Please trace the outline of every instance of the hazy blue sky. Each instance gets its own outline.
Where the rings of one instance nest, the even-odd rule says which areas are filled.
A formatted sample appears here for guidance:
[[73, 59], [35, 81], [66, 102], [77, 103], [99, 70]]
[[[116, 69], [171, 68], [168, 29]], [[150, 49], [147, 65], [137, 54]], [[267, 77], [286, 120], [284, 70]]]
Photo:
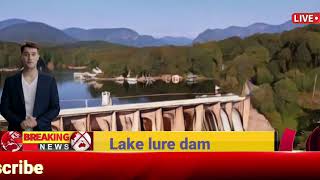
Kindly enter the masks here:
[[0, 21], [10, 18], [20, 18], [32, 21], [38, 21], [43, 22], [61, 29], [70, 27], [93, 28], [104, 28], [125, 27], [133, 29], [139, 33], [152, 35], [156, 37], [168, 35], [173, 36], [179, 36], [194, 37], [206, 29], [211, 28], [224, 28], [233, 25], [242, 26], [246, 26], [256, 22], [263, 22], [271, 24], [280, 24], [290, 19], [293, 12], [315, 12], [320, 11], [320, 0], [1, 0], [0, 5]]

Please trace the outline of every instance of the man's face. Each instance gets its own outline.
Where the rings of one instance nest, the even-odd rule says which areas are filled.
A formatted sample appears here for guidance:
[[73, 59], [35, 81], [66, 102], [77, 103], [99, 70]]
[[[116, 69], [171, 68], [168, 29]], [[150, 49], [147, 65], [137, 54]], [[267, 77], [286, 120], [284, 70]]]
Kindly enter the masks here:
[[36, 68], [38, 60], [39, 60], [39, 56], [38, 49], [36, 48], [25, 47], [22, 53], [21, 57], [22, 63], [24, 68], [31, 69], [32, 69]]

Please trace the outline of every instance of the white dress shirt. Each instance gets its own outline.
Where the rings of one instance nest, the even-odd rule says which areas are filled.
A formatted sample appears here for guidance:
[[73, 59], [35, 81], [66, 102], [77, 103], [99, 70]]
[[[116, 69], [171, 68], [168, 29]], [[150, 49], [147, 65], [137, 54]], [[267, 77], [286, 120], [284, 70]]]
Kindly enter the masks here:
[[26, 113], [26, 117], [29, 116], [33, 116], [33, 112], [35, 100], [36, 91], [38, 79], [38, 74], [35, 78], [31, 83], [29, 83], [25, 80], [23, 75], [21, 75], [22, 77], [22, 84], [24, 97]]

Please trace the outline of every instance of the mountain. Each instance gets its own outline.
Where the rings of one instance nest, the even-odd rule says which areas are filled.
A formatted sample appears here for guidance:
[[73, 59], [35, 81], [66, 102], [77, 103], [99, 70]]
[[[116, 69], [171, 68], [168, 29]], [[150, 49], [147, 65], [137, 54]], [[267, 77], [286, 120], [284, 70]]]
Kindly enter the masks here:
[[167, 44], [172, 45], [182, 46], [187, 45], [191, 45], [192, 43], [192, 39], [191, 39], [184, 37], [176, 37], [166, 36], [159, 39], [159, 40]]
[[12, 25], [18, 24], [27, 23], [28, 21], [21, 19], [6, 19], [8, 20], [0, 21], [0, 29], [2, 29], [8, 27]]
[[263, 23], [256, 23], [246, 27], [233, 26], [223, 29], [208, 29], [198, 35], [194, 40], [183, 37], [174, 37], [166, 36], [159, 39], [149, 35], [141, 35], [137, 32], [128, 28], [96, 28], [92, 29], [70, 28], [61, 30], [43, 23], [37, 22], [32, 22], [21, 19], [7, 19], [9, 20], [0, 21], [0, 41], [19, 42], [19, 43], [24, 41], [29, 40], [41, 43], [52, 44], [61, 44], [70, 43], [78, 41], [103, 41], [116, 44], [136, 47], [159, 46], [171, 45], [182, 46], [190, 45], [193, 43], [201, 43], [216, 40], [222, 40], [230, 37], [237, 36], [241, 38], [244, 38], [257, 33], [278, 33], [303, 26], [303, 25], [292, 24], [291, 20], [279, 25], [271, 25]]
[[192, 40], [187, 38], [181, 37], [171, 37], [155, 38], [149, 35], [139, 35], [136, 31], [126, 28], [122, 28], [100, 29], [89, 29], [87, 30], [79, 28], [70, 28], [63, 30], [66, 34], [76, 39], [83, 41], [103, 41], [130, 46], [140, 47], [151, 46], [175, 45], [184, 45], [191, 44]]
[[141, 35], [135, 31], [131, 29], [127, 28], [101, 28], [87, 29], [89, 30], [78, 28], [69, 28], [62, 30], [57, 29], [48, 25], [41, 23], [31, 22], [26, 20], [20, 19], [8, 19], [0, 22], [0, 40], [14, 42], [22, 42], [26, 40], [31, 40], [37, 42], [42, 42], [53, 44], [58, 44], [71, 42], [78, 41], [103, 41], [122, 45], [139, 47], [152, 46], [175, 45], [181, 46], [184, 45], [188, 45], [192, 43], [192, 40], [187, 38], [181, 37], [172, 37], [168, 36], [161, 38], [155, 38], [149, 35]]
[[121, 28], [101, 29], [91, 29], [87, 30], [79, 28], [69, 28], [64, 30], [63, 30], [66, 34], [76, 39], [83, 41], [106, 41], [116, 43], [120, 43], [120, 44], [124, 42], [131, 41], [138, 38], [139, 34], [136, 32], [130, 29], [126, 28]]
[[100, 29], [89, 29], [87, 30], [79, 28], [69, 28], [64, 30], [65, 33], [72, 37], [82, 41], [103, 41], [130, 46], [142, 47], [147, 46], [155, 46], [163, 44], [164, 43], [161, 43], [151, 36], [149, 36], [139, 35], [136, 31], [126, 28], [122, 28]]
[[232, 26], [229, 27], [224, 29], [208, 29], [201, 33], [194, 39], [193, 43], [201, 43], [209, 41], [213, 41], [222, 40], [233, 36], [237, 36], [243, 38], [244, 38], [257, 33], [279, 33], [281, 32], [290, 30], [298, 27], [302, 27], [303, 25], [294, 24], [290, 21], [288, 21], [284, 23], [279, 25], [271, 25], [263, 23], [256, 23], [246, 27]]
[[161, 41], [162, 40], [157, 39], [152, 36], [148, 35], [140, 35], [137, 39], [131, 42], [127, 45], [131, 45], [130, 44], [137, 47], [154, 46], [160, 46], [169, 45], [167, 44], [166, 43]]
[[38, 43], [53, 44], [58, 44], [71, 43], [76, 41], [75, 39], [67, 35], [62, 31], [53, 27], [50, 26], [43, 23], [33, 22], [29, 22], [25, 23], [15, 24], [7, 27], [0, 30], [0, 40], [2, 41], [15, 42], [19, 43], [27, 41], [33, 41]]

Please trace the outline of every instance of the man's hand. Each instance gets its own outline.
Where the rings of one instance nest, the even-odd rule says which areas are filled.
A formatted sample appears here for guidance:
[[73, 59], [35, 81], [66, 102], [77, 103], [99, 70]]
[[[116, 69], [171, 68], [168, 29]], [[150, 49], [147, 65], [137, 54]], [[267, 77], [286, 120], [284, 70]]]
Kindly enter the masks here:
[[20, 125], [22, 129], [26, 129], [33, 128], [37, 126], [37, 123], [36, 118], [30, 116], [26, 116], [28, 117], [23, 121], [22, 121]]

